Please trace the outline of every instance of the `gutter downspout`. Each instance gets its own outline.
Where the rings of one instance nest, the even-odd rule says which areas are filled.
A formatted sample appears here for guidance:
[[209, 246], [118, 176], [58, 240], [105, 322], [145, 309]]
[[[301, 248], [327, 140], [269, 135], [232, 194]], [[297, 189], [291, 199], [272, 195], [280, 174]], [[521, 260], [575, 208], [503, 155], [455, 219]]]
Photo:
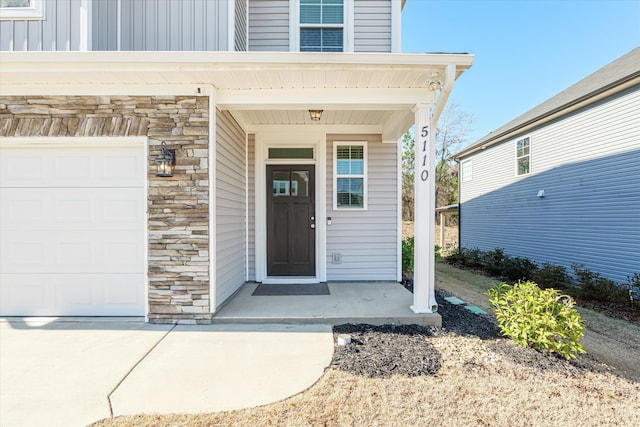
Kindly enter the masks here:
[[456, 69], [456, 64], [448, 64], [446, 70], [445, 74], [445, 78], [442, 89], [436, 101], [432, 118], [434, 127], [436, 125], [447, 101], [453, 87], [455, 81]]

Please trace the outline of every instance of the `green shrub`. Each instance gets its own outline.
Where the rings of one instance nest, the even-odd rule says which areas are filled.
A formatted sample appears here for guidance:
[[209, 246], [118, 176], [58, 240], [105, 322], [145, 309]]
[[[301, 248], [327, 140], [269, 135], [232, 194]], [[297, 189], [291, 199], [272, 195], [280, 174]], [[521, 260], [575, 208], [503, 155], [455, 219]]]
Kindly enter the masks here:
[[583, 264], [571, 264], [575, 275], [576, 293], [579, 297], [590, 300], [619, 303], [629, 303], [629, 288], [624, 285], [618, 285], [613, 281], [603, 277], [598, 273], [592, 271], [585, 268]]
[[634, 273], [632, 276], [628, 276], [628, 284], [630, 304], [640, 306], [640, 273]]
[[434, 248], [435, 259], [440, 259], [442, 257], [441, 254], [441, 247], [439, 245], [435, 245]]
[[505, 263], [509, 257], [504, 253], [504, 249], [500, 248], [497, 248], [492, 251], [488, 251], [483, 253], [482, 260], [482, 266], [485, 271], [489, 274], [493, 276], [501, 276]]
[[574, 358], [576, 354], [585, 352], [579, 340], [583, 334], [584, 324], [579, 314], [574, 307], [574, 301], [570, 296], [560, 294], [556, 289], [540, 289], [534, 282], [526, 281], [511, 286], [505, 283], [497, 284], [486, 292], [492, 305], [501, 331], [520, 345], [559, 354], [567, 359]]
[[557, 289], [566, 287], [571, 283], [566, 268], [562, 266], [549, 263], [544, 263], [541, 267], [534, 271], [532, 275], [531, 280], [538, 284], [542, 289], [553, 288]]
[[465, 248], [461, 248], [460, 252], [462, 258], [462, 262], [464, 266], [472, 268], [480, 268], [484, 266], [483, 259], [483, 254], [481, 250], [477, 248], [469, 249]]
[[519, 257], [510, 257], [506, 256], [499, 276], [507, 280], [511, 283], [522, 281], [532, 280], [533, 276], [538, 269], [537, 265], [527, 258]]
[[414, 265], [414, 237], [408, 237], [402, 241], [402, 271], [405, 273], [413, 273]]
[[[402, 270], [404, 273], [408, 273], [412, 274], [414, 269], [414, 237], [408, 237], [402, 241]], [[441, 257], [440, 252], [440, 247], [435, 244], [434, 249], [435, 259], [439, 259]]]

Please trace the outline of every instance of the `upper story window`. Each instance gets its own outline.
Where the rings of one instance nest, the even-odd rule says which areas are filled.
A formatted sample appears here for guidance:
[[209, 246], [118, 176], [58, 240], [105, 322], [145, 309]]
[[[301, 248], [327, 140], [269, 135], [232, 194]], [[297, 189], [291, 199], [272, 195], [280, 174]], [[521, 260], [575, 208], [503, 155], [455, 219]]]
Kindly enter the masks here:
[[460, 167], [460, 176], [461, 182], [471, 181], [473, 177], [472, 174], [473, 171], [472, 166], [472, 159], [468, 159], [461, 162]]
[[516, 141], [516, 174], [517, 176], [529, 174], [530, 172], [530, 138], [528, 135], [527, 137], [520, 139]]
[[44, 0], [0, 0], [0, 19], [4, 20], [15, 19], [44, 19]]
[[367, 209], [367, 146], [366, 142], [334, 142], [334, 209], [343, 209], [347, 208], [356, 209]]
[[300, 25], [299, 40], [301, 52], [340, 52], [344, 51], [344, 7], [343, 0], [300, 0]]

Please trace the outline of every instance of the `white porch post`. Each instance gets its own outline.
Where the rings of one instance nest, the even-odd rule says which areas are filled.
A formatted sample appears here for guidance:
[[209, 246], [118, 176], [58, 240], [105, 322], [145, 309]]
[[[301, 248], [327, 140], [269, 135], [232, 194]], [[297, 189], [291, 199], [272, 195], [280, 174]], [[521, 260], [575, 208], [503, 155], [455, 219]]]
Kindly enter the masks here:
[[432, 104], [419, 104], [414, 107], [415, 117], [415, 176], [414, 199], [415, 210], [414, 217], [414, 283], [413, 304], [410, 308], [416, 313], [431, 313], [437, 310], [434, 288], [435, 280], [434, 241], [435, 195], [435, 137], [435, 130], [432, 124]]

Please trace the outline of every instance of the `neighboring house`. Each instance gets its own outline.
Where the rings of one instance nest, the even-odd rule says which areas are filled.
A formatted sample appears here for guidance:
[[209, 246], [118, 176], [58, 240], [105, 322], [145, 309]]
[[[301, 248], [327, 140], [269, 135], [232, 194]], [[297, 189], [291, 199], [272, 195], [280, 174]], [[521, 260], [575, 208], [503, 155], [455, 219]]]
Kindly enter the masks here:
[[[472, 64], [473, 56], [465, 54], [400, 54], [401, 11], [404, 0], [177, 0], [0, 0], [0, 315], [145, 315], [150, 322], [205, 323], [247, 281], [282, 283], [401, 280], [400, 137], [414, 123], [424, 136], [424, 164], [418, 171], [423, 195], [429, 194], [434, 141], [429, 130], [438, 117], [456, 79]], [[416, 279], [413, 311], [428, 314], [434, 309], [433, 271], [426, 262]], [[172, 176], [156, 176], [162, 144], [176, 153]], [[434, 205], [425, 199], [416, 212], [429, 230]], [[416, 241], [424, 255], [433, 250], [433, 235], [419, 231]]]
[[627, 282], [627, 276], [640, 272], [640, 48], [637, 48], [490, 134], [456, 155], [460, 165], [460, 243], [462, 247], [490, 250], [502, 247], [509, 255], [529, 258], [539, 263], [549, 262], [570, 268], [571, 263], [582, 263], [588, 268], [618, 282]]

